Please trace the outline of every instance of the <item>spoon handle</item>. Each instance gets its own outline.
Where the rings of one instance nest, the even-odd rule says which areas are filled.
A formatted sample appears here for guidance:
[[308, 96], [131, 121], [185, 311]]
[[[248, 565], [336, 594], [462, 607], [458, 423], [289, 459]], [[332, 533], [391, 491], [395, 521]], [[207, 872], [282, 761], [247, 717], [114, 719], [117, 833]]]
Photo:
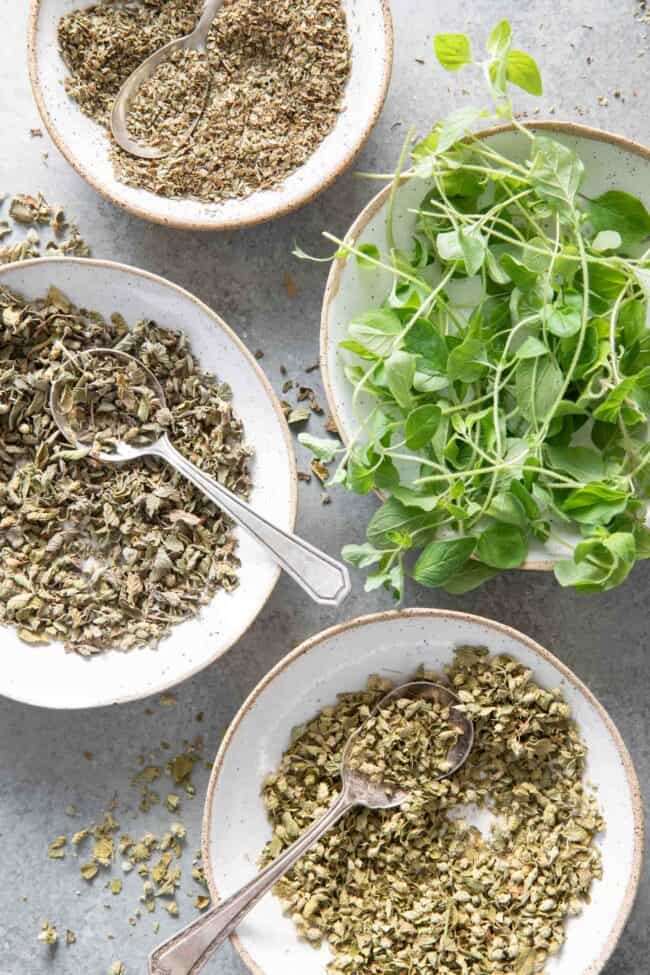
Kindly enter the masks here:
[[217, 949], [236, 928], [251, 909], [293, 865], [307, 851], [356, 803], [343, 791], [323, 816], [317, 820], [290, 846], [254, 878], [226, 900], [212, 908], [155, 949], [149, 956], [149, 975], [195, 975]]
[[202, 13], [198, 22], [192, 34], [203, 43], [206, 39], [211, 26], [216, 15], [223, 4], [225, 0], [204, 0], [204, 4]]
[[165, 459], [198, 488], [236, 522], [248, 530], [259, 543], [265, 547], [288, 574], [319, 604], [337, 606], [345, 599], [350, 590], [349, 574], [345, 566], [309, 543], [273, 525], [229, 490], [204, 473], [175, 449], [167, 437], [163, 437], [152, 446], [151, 452]]

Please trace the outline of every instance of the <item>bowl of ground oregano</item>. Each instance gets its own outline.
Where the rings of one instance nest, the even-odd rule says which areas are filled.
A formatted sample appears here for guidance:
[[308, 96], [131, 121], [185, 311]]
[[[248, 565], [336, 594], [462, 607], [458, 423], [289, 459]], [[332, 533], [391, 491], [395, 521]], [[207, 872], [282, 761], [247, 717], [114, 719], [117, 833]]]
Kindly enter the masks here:
[[[52, 382], [64, 379], [59, 403], [70, 420], [89, 414], [97, 439], [113, 432], [113, 417], [138, 431], [168, 429], [180, 452], [287, 531], [293, 528], [297, 506], [294, 452], [279, 402], [255, 359], [220, 317], [179, 287], [146, 272], [110, 262], [62, 258], [20, 262], [0, 268], [0, 636], [2, 643], [0, 694], [33, 704], [62, 708], [87, 707], [140, 698], [165, 689], [205, 667], [232, 646], [263, 609], [280, 570], [248, 534], [235, 528], [220, 510], [169, 467], [150, 457], [112, 466], [93, 459], [94, 440], [72, 447], [55, 426], [49, 399]], [[107, 348], [135, 356], [153, 375], [164, 392], [165, 407], [137, 373], [104, 374], [75, 365], [92, 361], [92, 348]]]
[[[466, 763], [449, 778], [412, 783], [408, 802], [393, 810], [354, 809], [304, 857], [254, 909], [232, 939], [243, 960], [256, 975], [283, 975], [288, 971], [312, 975], [392, 975], [436, 972], [448, 975], [595, 975], [602, 970], [626, 922], [640, 877], [642, 817], [638, 780], [622, 738], [598, 700], [564, 664], [528, 637], [504, 625], [479, 617], [442, 610], [413, 609], [368, 616], [325, 630], [291, 652], [255, 688], [227, 731], [211, 777], [204, 817], [204, 861], [213, 899], [228, 895], [250, 877], [251, 864], [265, 865], [283, 851], [335, 798], [339, 790], [341, 753], [351, 733], [364, 726], [356, 742], [371, 737], [372, 754], [415, 771], [433, 767], [422, 746], [423, 723], [406, 712], [385, 718], [382, 730], [367, 720], [380, 699], [393, 687], [414, 679], [427, 679], [450, 686], [474, 724], [474, 744]], [[444, 734], [445, 722], [427, 722], [432, 734]], [[404, 757], [411, 741], [413, 761]]]
[[[170, 226], [208, 231], [252, 225], [299, 208], [328, 186], [350, 163], [368, 137], [384, 102], [392, 65], [392, 28], [388, 0], [239, 0], [224, 2], [209, 33], [206, 54], [177, 54], [160, 66], [132, 100], [127, 120], [130, 134], [139, 141], [174, 147], [163, 159], [140, 160], [116, 146], [107, 128], [112, 105], [121, 84], [144, 59], [167, 42], [193, 30], [203, 0], [153, 0], [72, 4], [66, 0], [32, 0], [29, 40], [30, 72], [34, 93], [45, 124], [65, 157], [89, 183], [113, 202], [142, 217]], [[190, 139], [181, 136], [202, 108], [207, 84], [206, 106]]]

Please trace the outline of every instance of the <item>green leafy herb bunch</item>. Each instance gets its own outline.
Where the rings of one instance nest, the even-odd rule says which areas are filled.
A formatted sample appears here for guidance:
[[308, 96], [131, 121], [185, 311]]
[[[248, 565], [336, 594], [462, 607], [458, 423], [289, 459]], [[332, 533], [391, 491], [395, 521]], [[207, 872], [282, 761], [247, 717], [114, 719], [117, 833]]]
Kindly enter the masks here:
[[[406, 572], [424, 586], [444, 586], [450, 593], [466, 593], [502, 570], [522, 566], [533, 542], [550, 542], [565, 553], [554, 565], [558, 583], [587, 592], [608, 590], [622, 583], [637, 560], [650, 556], [646, 513], [649, 494], [650, 334], [647, 311], [650, 298], [650, 216], [640, 199], [616, 187], [596, 197], [573, 139], [522, 125], [514, 115], [509, 94], [512, 84], [538, 96], [543, 88], [534, 58], [512, 47], [510, 24], [502, 20], [489, 35], [486, 60], [475, 62], [466, 35], [438, 34], [434, 46], [439, 63], [451, 72], [473, 63], [483, 71], [493, 104], [489, 110], [465, 107], [451, 114], [414, 146], [409, 138], [394, 176], [387, 213], [386, 248], [337, 240], [337, 257], [357, 259], [362, 274], [376, 275], [384, 300], [350, 320], [341, 349], [359, 423], [348, 445], [303, 434], [300, 439], [324, 462], [339, 461], [330, 481], [360, 495], [378, 488], [385, 500], [367, 525], [367, 541], [344, 547], [346, 561], [370, 571], [365, 588], [387, 587], [400, 598]], [[395, 214], [407, 176], [415, 229], [406, 247], [397, 242]], [[478, 139], [471, 131], [482, 120], [508, 121], [518, 132]], [[421, 197], [410, 191], [421, 184]]]

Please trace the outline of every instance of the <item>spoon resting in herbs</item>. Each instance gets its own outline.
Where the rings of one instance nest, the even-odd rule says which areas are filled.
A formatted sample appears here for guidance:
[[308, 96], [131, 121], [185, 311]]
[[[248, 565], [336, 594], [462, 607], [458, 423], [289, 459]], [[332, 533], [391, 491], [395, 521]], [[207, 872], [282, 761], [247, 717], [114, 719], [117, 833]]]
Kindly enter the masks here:
[[164, 389], [151, 371], [135, 358], [115, 349], [96, 348], [82, 352], [66, 361], [51, 388], [50, 408], [58, 428], [70, 443], [92, 459], [106, 464], [118, 464], [150, 456], [161, 458], [170, 464], [238, 524], [246, 529], [316, 603], [338, 607], [350, 592], [348, 568], [300, 538], [275, 526], [235, 494], [199, 469], [173, 446], [165, 430], [171, 426], [173, 418], [165, 403]]
[[[217, 949], [234, 931], [251, 909], [309, 849], [348, 812], [358, 805], [373, 809], [389, 809], [411, 802], [421, 785], [426, 790], [427, 782], [418, 783], [405, 768], [399, 753], [416, 752], [415, 769], [424, 769], [427, 745], [432, 753], [429, 783], [450, 776], [462, 766], [471, 751], [474, 735], [472, 722], [459, 707], [460, 701], [449, 688], [427, 681], [413, 681], [395, 688], [381, 699], [368, 718], [348, 739], [341, 756], [341, 791], [328, 810], [295, 841], [243, 888], [192, 922], [153, 951], [149, 958], [149, 975], [195, 975]], [[424, 741], [417, 728], [436, 728], [447, 743], [442, 750], [440, 739]], [[390, 726], [400, 712], [406, 717], [397, 736]], [[398, 758], [396, 769], [387, 763], [396, 750]], [[363, 770], [367, 758], [376, 758], [370, 769]]]
[[145, 159], [154, 159], [163, 158], [171, 153], [177, 144], [188, 138], [196, 127], [204, 111], [209, 89], [209, 74], [206, 74], [205, 90], [200, 110], [194, 113], [184, 133], [175, 140], [173, 144], [161, 145], [147, 145], [132, 138], [129, 132], [128, 121], [129, 106], [138, 89], [152, 77], [159, 66], [170, 59], [176, 51], [205, 53], [207, 37], [215, 17], [226, 0], [204, 0], [202, 13], [193, 31], [189, 34], [173, 40], [162, 46], [137, 67], [123, 83], [115, 99], [111, 115], [111, 130], [114, 138], [120, 147], [134, 156]]

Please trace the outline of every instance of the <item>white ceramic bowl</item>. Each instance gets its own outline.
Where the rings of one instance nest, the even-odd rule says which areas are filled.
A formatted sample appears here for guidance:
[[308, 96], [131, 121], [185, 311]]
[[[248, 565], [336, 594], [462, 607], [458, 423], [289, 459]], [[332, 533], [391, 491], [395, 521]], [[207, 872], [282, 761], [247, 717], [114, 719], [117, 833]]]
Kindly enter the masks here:
[[[381, 303], [388, 289], [389, 274], [363, 271], [354, 259], [340, 258], [332, 264], [322, 306], [320, 351], [321, 368], [330, 409], [343, 439], [346, 443], [359, 426], [352, 407], [351, 387], [344, 374], [344, 361], [338, 346], [346, 336], [348, 323], [356, 315]], [[650, 208], [650, 149], [621, 137], [573, 123], [540, 122], [530, 126], [534, 130], [542, 129], [577, 151], [585, 163], [584, 191], [591, 197], [611, 189], [622, 189], [641, 198]], [[386, 187], [375, 196], [356, 218], [345, 237], [349, 243], [373, 243], [386, 252], [386, 210], [390, 187]], [[420, 179], [402, 182], [397, 194], [394, 221], [397, 246], [409, 247], [416, 218], [408, 209], [418, 207], [427, 189]], [[482, 136], [505, 155], [522, 159], [528, 150], [528, 142], [522, 134], [507, 126], [484, 132]], [[562, 545], [551, 540], [545, 544], [533, 541], [526, 561], [521, 569], [551, 569], [555, 560], [567, 554]], [[573, 544], [578, 537], [566, 534], [565, 539]]]
[[[246, 440], [254, 449], [252, 505], [284, 529], [293, 530], [296, 512], [296, 473], [292, 442], [278, 402], [269, 383], [253, 356], [221, 318], [188, 292], [153, 274], [112, 262], [67, 258], [29, 260], [0, 268], [0, 284], [33, 298], [44, 295], [49, 285], [56, 285], [76, 304], [108, 315], [119, 310], [131, 325], [141, 318], [150, 318], [167, 327], [184, 331], [202, 367], [228, 382], [233, 390], [233, 406], [244, 424]], [[28, 703], [55, 708], [77, 708], [103, 705], [141, 698], [159, 692], [198, 672], [228, 650], [242, 635], [264, 607], [281, 570], [245, 531], [237, 529], [240, 585], [231, 593], [219, 592], [197, 618], [176, 625], [156, 650], [140, 648], [127, 652], [112, 651], [87, 659], [65, 651], [62, 644], [28, 645], [19, 640], [14, 628], [1, 627], [2, 661], [0, 668], [0, 694]]]
[[58, 52], [56, 33], [60, 17], [74, 9], [93, 5], [97, 0], [32, 0], [28, 41], [29, 68], [33, 91], [42, 119], [58, 148], [77, 172], [110, 201], [140, 217], [172, 227], [210, 231], [248, 226], [288, 213], [307, 203], [333, 182], [352, 161], [368, 137], [383, 105], [391, 75], [393, 42], [389, 0], [341, 0], [346, 13], [352, 52], [350, 77], [346, 88], [345, 107], [333, 129], [303, 166], [295, 171], [277, 188], [258, 192], [244, 199], [211, 204], [189, 199], [172, 200], [116, 181], [109, 155], [109, 142], [103, 129], [83, 114], [63, 89], [66, 67]]
[[[203, 852], [213, 899], [231, 894], [252, 876], [259, 855], [272, 833], [260, 797], [261, 780], [276, 767], [290, 740], [291, 729], [311, 718], [325, 705], [335, 703], [338, 692], [363, 688], [369, 674], [386, 675], [397, 683], [409, 678], [421, 663], [437, 668], [451, 660], [455, 645], [486, 645], [492, 653], [509, 653], [533, 670], [535, 680], [549, 689], [560, 686], [589, 749], [587, 779], [595, 784], [608, 827], [600, 838], [605, 879], [593, 885], [591, 901], [580, 916], [569, 921], [567, 940], [560, 954], [547, 963], [547, 975], [594, 975], [602, 969], [619, 938], [633, 902], [640, 874], [643, 825], [639, 784], [627, 750], [610, 717], [581, 681], [554, 656], [526, 636], [502, 624], [472, 615], [432, 609], [415, 609], [368, 616], [331, 628], [311, 638], [285, 657], [254, 689], [233, 721], [221, 745], [210, 780], [204, 813]], [[326, 946], [316, 951], [297, 937], [292, 921], [283, 915], [278, 899], [268, 894], [237, 929], [232, 941], [244, 961], [254, 975], [325, 975], [330, 953]]]

